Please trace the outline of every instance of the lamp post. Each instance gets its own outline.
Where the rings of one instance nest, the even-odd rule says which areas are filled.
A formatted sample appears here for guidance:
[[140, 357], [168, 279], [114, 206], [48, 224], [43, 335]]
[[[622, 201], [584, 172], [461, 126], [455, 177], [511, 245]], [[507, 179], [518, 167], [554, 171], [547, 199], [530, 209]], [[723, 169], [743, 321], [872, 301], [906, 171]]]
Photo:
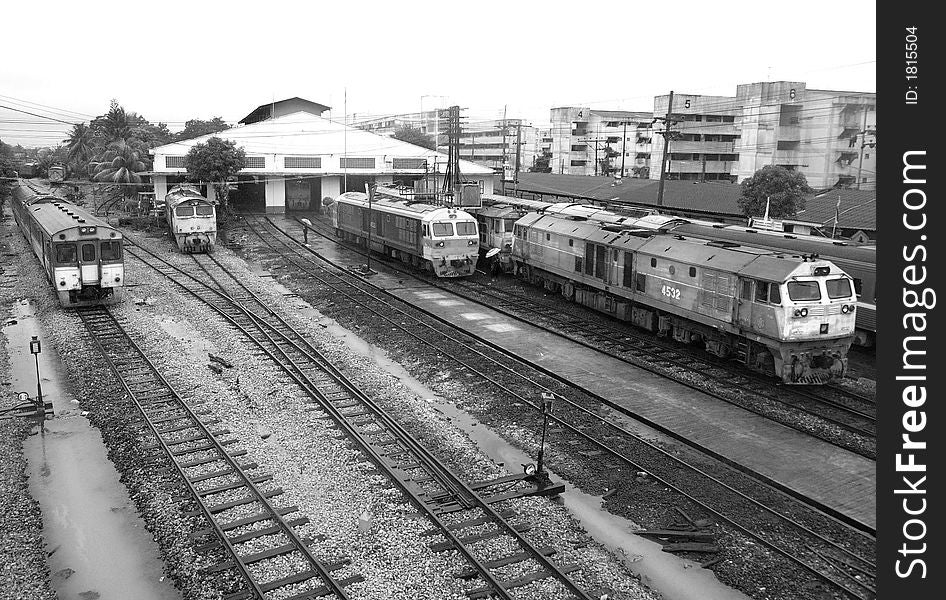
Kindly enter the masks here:
[[36, 402], [38, 414], [45, 415], [40, 373], [38, 361], [38, 357], [41, 352], [41, 343], [37, 336], [32, 336], [29, 346], [30, 351], [34, 356], [36, 370], [37, 384], [37, 395]]
[[537, 457], [537, 473], [544, 473], [544, 449], [549, 418], [552, 412], [554, 397], [554, 393], [542, 392], [542, 400], [543, 424], [539, 451]]

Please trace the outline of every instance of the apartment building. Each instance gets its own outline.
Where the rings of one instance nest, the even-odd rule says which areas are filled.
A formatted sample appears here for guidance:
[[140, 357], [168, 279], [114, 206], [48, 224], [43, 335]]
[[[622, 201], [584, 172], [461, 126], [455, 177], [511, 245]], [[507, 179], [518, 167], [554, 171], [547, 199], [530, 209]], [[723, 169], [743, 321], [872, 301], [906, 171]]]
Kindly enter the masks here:
[[645, 112], [599, 110], [585, 107], [560, 107], [551, 109], [551, 127], [550, 131], [552, 159], [550, 165], [553, 173], [579, 175], [620, 175], [626, 177], [647, 177], [650, 170], [653, 135], [653, 113]]
[[[803, 173], [812, 187], [822, 189], [836, 186], [873, 189], [876, 183], [876, 94], [872, 93], [807, 89], [805, 82], [778, 81], [738, 85], [734, 97], [674, 94], [667, 166], [667, 179], [740, 182], [766, 165], [779, 165]], [[659, 179], [661, 162], [664, 157], [664, 122], [655, 123], [655, 140], [650, 178]], [[654, 113], [665, 118], [669, 107], [669, 95], [655, 97]]]

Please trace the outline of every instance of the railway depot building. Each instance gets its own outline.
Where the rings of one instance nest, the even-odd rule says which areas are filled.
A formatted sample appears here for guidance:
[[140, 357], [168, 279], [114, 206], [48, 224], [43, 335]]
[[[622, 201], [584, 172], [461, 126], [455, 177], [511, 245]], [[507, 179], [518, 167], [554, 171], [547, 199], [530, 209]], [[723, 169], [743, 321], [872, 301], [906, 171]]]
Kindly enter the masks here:
[[[152, 177], [156, 199], [164, 198], [170, 187], [185, 180], [184, 158], [192, 147], [213, 137], [235, 142], [246, 154], [246, 162], [230, 192], [230, 201], [235, 208], [271, 213], [282, 213], [288, 210], [321, 210], [323, 197], [334, 198], [346, 191], [364, 191], [366, 182], [407, 185], [419, 190], [441, 189], [448, 160], [447, 155], [418, 146], [345, 125], [320, 116], [329, 107], [299, 98], [294, 98], [260, 106], [244, 118], [238, 126], [219, 132], [154, 148]], [[460, 170], [463, 181], [477, 183], [482, 193], [493, 193], [493, 171], [489, 168], [460, 160]], [[213, 199], [213, 187], [207, 186], [208, 198]]]

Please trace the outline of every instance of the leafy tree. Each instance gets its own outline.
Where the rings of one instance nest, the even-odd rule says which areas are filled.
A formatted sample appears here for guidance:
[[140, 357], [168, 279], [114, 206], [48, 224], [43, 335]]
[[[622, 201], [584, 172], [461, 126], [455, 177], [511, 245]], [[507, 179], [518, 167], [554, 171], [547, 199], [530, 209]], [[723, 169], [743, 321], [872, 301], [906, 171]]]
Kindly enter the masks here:
[[649, 177], [649, 172], [650, 168], [646, 166], [632, 166], [631, 169], [634, 178], [640, 178], [645, 179]]
[[14, 182], [13, 178], [16, 171], [13, 159], [13, 148], [6, 144], [0, 141], [0, 218], [3, 218], [4, 214], [3, 210], [8, 196], [12, 189]]
[[613, 158], [619, 155], [617, 151], [612, 149], [610, 146], [606, 146], [603, 150], [603, 157], [599, 159], [599, 171], [601, 175], [608, 176], [617, 169], [611, 162]]
[[110, 143], [96, 169], [93, 178], [97, 182], [119, 184], [122, 189], [122, 195], [127, 198], [132, 196], [137, 189], [136, 185], [130, 184], [140, 184], [142, 180], [139, 173], [147, 168], [146, 163], [141, 160], [138, 150], [123, 140]]
[[808, 185], [804, 174], [796, 171], [791, 171], [779, 165], [767, 165], [742, 182], [741, 196], [737, 203], [745, 216], [762, 216], [765, 211], [767, 199], [771, 200], [769, 213], [770, 217], [791, 217], [805, 207], [805, 195], [814, 191]]
[[423, 133], [419, 130], [408, 126], [397, 129], [391, 137], [395, 139], [433, 150], [437, 150], [437, 141], [431, 136]]
[[218, 116], [209, 121], [197, 119], [193, 119], [186, 121], [184, 130], [172, 135], [171, 141], [180, 141], [195, 138], [200, 136], [219, 132], [229, 128], [229, 125]]
[[237, 146], [234, 141], [227, 141], [215, 136], [208, 139], [206, 143], [197, 143], [187, 154], [184, 159], [184, 166], [187, 171], [188, 180], [198, 182], [205, 182], [213, 184], [217, 197], [220, 201], [222, 212], [228, 212], [229, 183], [245, 165], [245, 151]]
[[75, 173], [85, 173], [87, 170], [87, 166], [92, 157], [95, 150], [93, 133], [91, 128], [87, 125], [82, 123], [74, 125], [67, 139], [63, 140], [66, 144], [66, 156], [68, 163]]
[[100, 146], [107, 149], [107, 145], [113, 142], [127, 140], [131, 135], [133, 124], [130, 119], [124, 108], [120, 105], [116, 99], [112, 99], [109, 110], [106, 114], [93, 119], [90, 124], [95, 136], [100, 142]]

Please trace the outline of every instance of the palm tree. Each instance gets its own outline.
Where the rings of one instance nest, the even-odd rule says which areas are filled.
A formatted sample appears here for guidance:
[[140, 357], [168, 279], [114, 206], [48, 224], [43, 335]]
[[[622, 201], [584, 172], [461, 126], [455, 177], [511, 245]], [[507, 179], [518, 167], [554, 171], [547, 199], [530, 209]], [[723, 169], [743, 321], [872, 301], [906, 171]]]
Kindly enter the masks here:
[[[141, 184], [140, 172], [146, 170], [146, 164], [140, 158], [138, 151], [124, 141], [118, 141], [110, 144], [101, 158], [93, 178], [97, 182], [120, 184]], [[133, 185], [122, 185], [123, 196], [130, 197], [137, 187]]]
[[90, 127], [83, 123], [73, 125], [67, 139], [63, 140], [67, 145], [67, 160], [73, 167], [74, 172], [81, 173], [85, 171], [85, 166], [93, 155], [94, 147], [93, 133]]

